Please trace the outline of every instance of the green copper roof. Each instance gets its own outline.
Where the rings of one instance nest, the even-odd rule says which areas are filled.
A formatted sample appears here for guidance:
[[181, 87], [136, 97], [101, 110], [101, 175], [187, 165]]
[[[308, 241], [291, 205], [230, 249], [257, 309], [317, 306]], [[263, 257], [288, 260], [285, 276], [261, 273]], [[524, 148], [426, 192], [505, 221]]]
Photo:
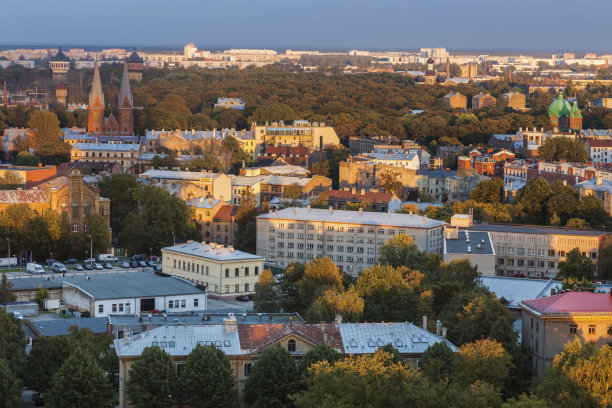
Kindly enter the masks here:
[[549, 108], [549, 117], [556, 115], [558, 119], [562, 116], [569, 116], [570, 114], [571, 107], [568, 101], [563, 98], [563, 93], [559, 92], [558, 96], [552, 103]]
[[582, 118], [581, 111], [578, 107], [577, 102], [578, 101], [574, 101], [570, 112], [570, 117], [575, 118]]

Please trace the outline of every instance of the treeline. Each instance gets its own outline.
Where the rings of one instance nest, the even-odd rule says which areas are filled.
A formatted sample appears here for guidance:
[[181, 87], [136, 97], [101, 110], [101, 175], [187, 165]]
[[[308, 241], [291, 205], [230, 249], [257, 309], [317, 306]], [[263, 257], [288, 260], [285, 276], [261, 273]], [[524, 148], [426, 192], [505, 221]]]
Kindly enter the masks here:
[[152, 249], [153, 253], [159, 253], [162, 248], [173, 244], [173, 242], [184, 242], [189, 239], [201, 241], [201, 231], [192, 216], [192, 212], [185, 202], [162, 187], [142, 185], [134, 175], [125, 174], [106, 176], [98, 184], [101, 196], [111, 199], [111, 226], [113, 230], [114, 245], [128, 249], [128, 253], [149, 253]]
[[31, 257], [34, 261], [43, 262], [53, 254], [54, 259], [67, 259], [73, 256], [81, 257], [93, 246], [94, 252], [99, 253], [105, 252], [108, 247], [109, 237], [108, 226], [104, 217], [98, 214], [93, 214], [87, 219], [88, 229], [81, 235], [78, 247], [73, 247], [71, 230], [65, 213], [60, 214], [53, 210], [47, 210], [41, 215], [30, 209], [27, 204], [13, 204], [6, 207], [0, 214], [0, 236], [6, 237], [0, 241], [0, 253], [7, 254], [9, 245], [12, 256], [21, 256], [27, 263]]

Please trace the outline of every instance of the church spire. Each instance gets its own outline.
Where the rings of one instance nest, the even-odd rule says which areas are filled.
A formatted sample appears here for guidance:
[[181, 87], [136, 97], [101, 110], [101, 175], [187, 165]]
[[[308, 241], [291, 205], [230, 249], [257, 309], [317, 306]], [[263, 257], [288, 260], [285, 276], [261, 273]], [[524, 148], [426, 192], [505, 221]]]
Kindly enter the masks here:
[[133, 107], [133, 98], [130, 87], [128, 67], [127, 63], [123, 63], [123, 71], [121, 84], [120, 91], [118, 97], [118, 105], [119, 107], [123, 106], [125, 102], [125, 98], [128, 98], [129, 103], [130, 107]]
[[94, 105], [96, 101], [96, 98], [98, 98], [103, 108], [105, 106], [104, 99], [104, 95], [102, 89], [99, 71], [98, 63], [97, 58], [95, 61], [92, 88], [89, 98], [89, 105], [90, 107]]

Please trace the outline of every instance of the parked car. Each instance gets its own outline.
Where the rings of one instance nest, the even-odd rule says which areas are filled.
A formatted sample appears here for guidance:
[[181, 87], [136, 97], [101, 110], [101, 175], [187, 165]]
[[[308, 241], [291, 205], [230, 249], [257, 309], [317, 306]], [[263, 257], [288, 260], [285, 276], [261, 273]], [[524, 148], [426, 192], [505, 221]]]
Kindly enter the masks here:
[[135, 261], [131, 261], [130, 264], [130, 268], [138, 268], [139, 266], [137, 262]]
[[91, 316], [89, 311], [85, 311], [81, 313], [81, 317], [84, 318], [89, 318]]
[[113, 267], [110, 263], [106, 263], [103, 265], [105, 269], [112, 269]]
[[98, 256], [98, 260], [101, 262], [117, 262], [118, 260], [119, 259], [115, 256], [111, 254], [99, 254]]
[[139, 261], [146, 260], [147, 258], [147, 256], [143, 254], [137, 254], [132, 256], [132, 261]]
[[23, 320], [23, 316], [22, 313], [18, 312], [11, 312], [14, 316], [15, 318], [19, 320]]
[[243, 302], [248, 302], [254, 299], [252, 297], [251, 295], [240, 295], [236, 297], [236, 300]]
[[36, 263], [28, 263], [26, 267], [26, 271], [29, 273], [36, 274], [40, 274], [45, 273], [45, 272], [42, 266]]
[[102, 265], [98, 263], [94, 263], [93, 265], [96, 270], [100, 270], [104, 269]]
[[156, 264], [155, 262], [149, 261], [145, 261], [146, 265], [150, 267], [154, 267]]
[[77, 263], [78, 262], [77, 259], [73, 258], [69, 259], [65, 261], [64, 262], [65, 265], [73, 265]]
[[137, 262], [138, 266], [139, 267], [147, 267], [147, 263], [143, 261], [139, 261]]
[[161, 273], [162, 271], [162, 266], [160, 265], [154, 265], [153, 268], [155, 271], [156, 272], [157, 272]]
[[130, 268], [130, 263], [128, 262], [122, 262], [121, 265], [122, 268]]
[[63, 273], [67, 272], [67, 270], [63, 263], [58, 262], [54, 262], [52, 265], [52, 271], [55, 273]]
[[31, 397], [35, 404], [35, 406], [44, 406], [45, 404], [44, 400], [42, 396], [42, 393], [38, 392], [34, 392]]
[[95, 258], [88, 258], [84, 260], [84, 263], [92, 263], [96, 262]]
[[85, 269], [88, 270], [93, 270], [94, 268], [92, 264], [91, 263], [88, 263], [84, 264]]
[[84, 271], [85, 269], [83, 265], [81, 264], [76, 264], [73, 268], [78, 271]]
[[45, 262], [47, 266], [51, 266], [53, 263], [58, 262], [54, 259], [50, 258], [45, 261]]

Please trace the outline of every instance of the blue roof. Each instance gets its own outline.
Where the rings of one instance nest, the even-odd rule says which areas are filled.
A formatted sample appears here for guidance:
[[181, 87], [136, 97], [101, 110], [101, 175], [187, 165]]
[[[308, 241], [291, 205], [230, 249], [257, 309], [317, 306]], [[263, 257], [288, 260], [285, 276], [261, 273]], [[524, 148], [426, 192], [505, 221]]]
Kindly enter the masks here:
[[99, 334], [106, 333], [108, 329], [108, 318], [104, 317], [95, 318], [68, 318], [31, 321], [31, 325], [39, 336], [52, 336], [69, 335], [69, 328], [75, 326], [79, 328], [79, 329], [84, 328], [91, 330], [94, 334]]

